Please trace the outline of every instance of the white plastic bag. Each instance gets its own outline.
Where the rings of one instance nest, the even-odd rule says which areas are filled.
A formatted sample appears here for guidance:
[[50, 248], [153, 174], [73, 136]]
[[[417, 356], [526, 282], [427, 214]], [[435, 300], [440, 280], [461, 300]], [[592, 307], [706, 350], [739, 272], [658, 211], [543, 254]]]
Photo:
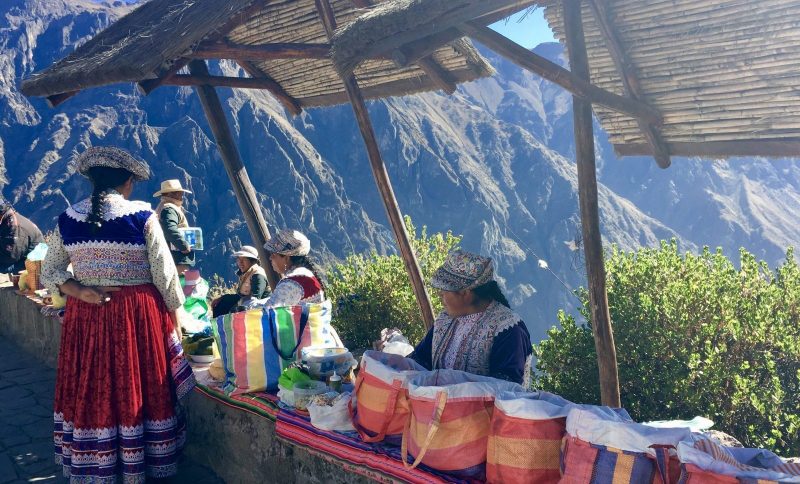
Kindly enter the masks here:
[[308, 405], [307, 409], [310, 415], [310, 419], [313, 426], [322, 430], [346, 432], [355, 430], [352, 424], [348, 406], [352, 396], [348, 393], [343, 393], [332, 402], [333, 406], [319, 405], [312, 403]]

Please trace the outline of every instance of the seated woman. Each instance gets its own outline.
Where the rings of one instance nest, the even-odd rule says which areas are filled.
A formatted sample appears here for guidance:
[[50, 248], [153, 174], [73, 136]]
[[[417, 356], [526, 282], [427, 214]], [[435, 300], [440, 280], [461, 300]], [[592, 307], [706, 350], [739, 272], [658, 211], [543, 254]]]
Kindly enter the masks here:
[[271, 253], [270, 260], [272, 267], [282, 278], [268, 298], [254, 302], [253, 306], [290, 306], [302, 303], [322, 303], [325, 299], [324, 278], [321, 271], [309, 255], [310, 249], [310, 241], [305, 235], [298, 231], [292, 230], [281, 230], [264, 245], [265, 249]]
[[494, 278], [493, 259], [462, 251], [455, 251], [449, 255], [442, 267], [437, 270], [431, 281], [431, 285], [439, 290], [445, 309], [436, 319], [433, 327], [409, 357], [428, 369], [454, 369], [506, 380], [527, 385], [532, 347], [529, 333], [520, 316], [513, 312]]
[[213, 318], [233, 312], [239, 307], [246, 307], [251, 300], [263, 298], [267, 291], [267, 279], [265, 271], [260, 265], [257, 249], [251, 246], [244, 246], [232, 256], [236, 258], [237, 272], [239, 279], [236, 293], [224, 295], [212, 301]]

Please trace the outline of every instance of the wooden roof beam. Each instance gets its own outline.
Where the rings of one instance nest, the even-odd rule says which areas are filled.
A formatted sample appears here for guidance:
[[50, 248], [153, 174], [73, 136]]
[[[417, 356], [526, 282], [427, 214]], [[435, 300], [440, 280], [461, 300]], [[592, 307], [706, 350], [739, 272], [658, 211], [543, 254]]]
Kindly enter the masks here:
[[266, 88], [292, 115], [296, 116], [302, 113], [302, 108], [298, 100], [290, 95], [280, 84], [251, 62], [246, 60], [237, 60], [237, 62], [252, 78], [267, 81], [271, 86]]
[[440, 66], [440, 65], [431, 55], [418, 60], [417, 64], [431, 79], [438, 87], [448, 94], [453, 94], [457, 87], [457, 82], [450, 73]]
[[577, 76], [572, 72], [532, 52], [486, 26], [470, 22], [461, 27], [464, 33], [516, 64], [562, 87], [576, 96], [591, 102], [631, 116], [636, 119], [659, 126], [663, 121], [661, 114], [649, 105], [628, 97], [620, 96], [598, 87]]
[[[394, 50], [391, 54], [392, 59], [398, 67], [405, 67], [413, 64], [421, 58], [431, 54], [445, 44], [456, 40], [466, 35], [459, 28], [451, 28], [443, 31], [406, 44], [399, 48]], [[534, 0], [502, 9], [490, 14], [474, 19], [473, 23], [481, 25], [487, 25], [492, 24], [536, 3]]]
[[[787, 139], [783, 140], [777, 139], [763, 140], [753, 139], [750, 140], [710, 141], [700, 142], [671, 142], [667, 144], [670, 153], [674, 156], [718, 158], [761, 156], [775, 158], [795, 158], [800, 157], [800, 139]], [[620, 156], [653, 156], [653, 150], [649, 143], [614, 144], [614, 151]]]
[[154, 79], [149, 79], [137, 82], [137, 90], [143, 95], [148, 95], [153, 91], [164, 84], [169, 79], [175, 75], [189, 63], [190, 59], [186, 58], [179, 58], [170, 67], [160, 74]]
[[[595, 19], [599, 26], [609, 52], [616, 67], [620, 74], [625, 91], [630, 98], [639, 101], [644, 98], [642, 89], [634, 66], [630, 58], [625, 52], [616, 27], [613, 22], [608, 3], [604, 0], [587, 0]], [[635, 118], [646, 140], [652, 147], [653, 155], [659, 167], [668, 168], [671, 163], [669, 149], [662, 136], [660, 130], [641, 118]]]
[[222, 41], [224, 42], [204, 43], [186, 57], [196, 59], [239, 59], [247, 61], [264, 61], [280, 59], [327, 59], [330, 55], [330, 44], [288, 43], [276, 43], [257, 45], [245, 45]]

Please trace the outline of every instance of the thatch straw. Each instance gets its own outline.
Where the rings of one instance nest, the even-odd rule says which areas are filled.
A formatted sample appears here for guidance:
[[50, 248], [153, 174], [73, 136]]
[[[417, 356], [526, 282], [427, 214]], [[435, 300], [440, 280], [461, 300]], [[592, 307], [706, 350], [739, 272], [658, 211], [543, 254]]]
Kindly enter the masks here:
[[[227, 32], [226, 39], [236, 44], [255, 45], [286, 42], [303, 43], [328, 43], [328, 38], [317, 13], [314, 0], [240, 0], [151, 0], [92, 39], [66, 58], [24, 82], [22, 88], [25, 95], [46, 96], [119, 82], [135, 82], [154, 77], [181, 57], [190, 54], [199, 43], [214, 37], [236, 15], [245, 16], [243, 24]], [[273, 79], [303, 107], [321, 106], [348, 102], [342, 82], [329, 59], [288, 59], [252, 63], [262, 72]], [[355, 72], [366, 98], [376, 98], [403, 95], [438, 89], [438, 85], [416, 66], [401, 68], [386, 60], [368, 60]], [[432, 56], [454, 82], [465, 82], [492, 75], [492, 69], [467, 40], [438, 48]], [[354, 7], [349, 0], [331, 0], [339, 25], [353, 21], [364, 11]]]
[[360, 63], [371, 57], [386, 53], [408, 43], [448, 29], [473, 19], [513, 5], [527, 3], [519, 0], [392, 0], [380, 4], [349, 24], [339, 29], [334, 37], [333, 44], [333, 59], [337, 69], [344, 74], [352, 73]]

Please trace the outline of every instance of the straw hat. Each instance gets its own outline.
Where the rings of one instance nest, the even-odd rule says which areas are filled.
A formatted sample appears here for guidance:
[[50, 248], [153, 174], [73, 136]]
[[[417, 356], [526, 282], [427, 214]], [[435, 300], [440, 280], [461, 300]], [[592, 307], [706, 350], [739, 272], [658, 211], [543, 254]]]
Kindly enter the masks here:
[[453, 292], [476, 288], [493, 280], [494, 272], [493, 259], [465, 251], [458, 250], [449, 254], [443, 265], [436, 271], [431, 280], [431, 285], [435, 288], [446, 291]]
[[283, 255], [294, 256], [305, 256], [309, 254], [310, 250], [310, 241], [305, 235], [298, 231], [285, 229], [276, 234], [264, 244], [264, 248], [269, 252]]
[[179, 192], [188, 193], [192, 193], [192, 192], [183, 188], [179, 180], [175, 179], [172, 179], [161, 182], [161, 189], [155, 193], [154, 193], [153, 197], [159, 197], [167, 193]]
[[78, 172], [83, 175], [88, 177], [89, 169], [95, 167], [103, 167], [123, 169], [131, 173], [136, 181], [141, 181], [149, 179], [150, 175], [150, 169], [148, 164], [142, 160], [136, 158], [125, 150], [114, 147], [91, 147], [76, 157], [75, 162]]
[[259, 260], [259, 256], [256, 248], [254, 247], [245, 245], [241, 247], [239, 251], [234, 252], [232, 256], [236, 258], [241, 257], [249, 258]]

